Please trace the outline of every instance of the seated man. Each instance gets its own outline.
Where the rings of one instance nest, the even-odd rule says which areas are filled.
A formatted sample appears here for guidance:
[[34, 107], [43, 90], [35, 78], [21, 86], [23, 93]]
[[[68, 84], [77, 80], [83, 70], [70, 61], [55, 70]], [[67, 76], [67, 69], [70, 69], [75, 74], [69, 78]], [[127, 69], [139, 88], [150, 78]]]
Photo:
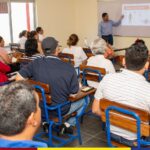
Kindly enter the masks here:
[[[106, 73], [115, 73], [115, 69], [112, 63], [109, 59], [106, 58], [109, 57], [109, 48], [105, 45], [105, 41], [104, 40], [99, 38], [100, 39], [97, 39], [93, 42], [92, 47], [92, 51], [95, 56], [90, 57], [88, 60], [87, 66], [92, 66], [96, 67], [103, 68], [106, 70]], [[93, 87], [96, 88], [98, 87], [99, 83], [91, 81], [88, 81], [88, 85]]]
[[[32, 62], [26, 67], [22, 68], [19, 72], [16, 78], [16, 80], [21, 80], [31, 78], [34, 80], [42, 82], [50, 85], [51, 89], [52, 102], [52, 106], [59, 105], [57, 104], [62, 104], [68, 101], [68, 97], [72, 94], [76, 94], [77, 93], [79, 89], [79, 85], [75, 69], [69, 64], [62, 61], [57, 57], [60, 52], [59, 46], [58, 45], [58, 41], [51, 37], [46, 37], [42, 42], [42, 47], [44, 51], [45, 57], [39, 58], [38, 58]], [[77, 113], [80, 113], [82, 109], [83, 103], [84, 105], [84, 100], [80, 100], [80, 101], [73, 103], [70, 102], [69, 104], [64, 106], [62, 109], [62, 115], [69, 114], [75, 111], [77, 111]], [[65, 123], [64, 131], [66, 130], [72, 133], [74, 131], [71, 131], [71, 126], [75, 126], [75, 121], [76, 121], [75, 117], [73, 117], [69, 119], [67, 123]], [[55, 114], [57, 113], [52, 113]]]
[[22, 82], [15, 82], [11, 84], [0, 88], [0, 147], [3, 148], [30, 148], [47, 147], [47, 145], [43, 143], [39, 142], [32, 141], [32, 139], [40, 125], [41, 121], [41, 111], [39, 107], [39, 99], [36, 93], [32, 87], [26, 83]]
[[[101, 115], [101, 113], [99, 107], [99, 103], [102, 98], [104, 98], [123, 104], [129, 105], [133, 107], [140, 108], [145, 110], [150, 111], [150, 85], [146, 80], [143, 75], [145, 71], [146, 70], [147, 70], [149, 65], [148, 58], [148, 50], [146, 46], [140, 43], [141, 44], [136, 44], [127, 49], [125, 56], [125, 63], [126, 69], [123, 69], [121, 73], [118, 73], [106, 75], [100, 83], [96, 93], [95, 95], [95, 99], [93, 105], [93, 112], [99, 115]], [[135, 134], [131, 132], [124, 130], [114, 126], [111, 126], [111, 128], [112, 138], [121, 137], [124, 139], [125, 143], [122, 140], [123, 144], [129, 143], [128, 144], [129, 146], [133, 146], [134, 140], [135, 142], [137, 138]]]

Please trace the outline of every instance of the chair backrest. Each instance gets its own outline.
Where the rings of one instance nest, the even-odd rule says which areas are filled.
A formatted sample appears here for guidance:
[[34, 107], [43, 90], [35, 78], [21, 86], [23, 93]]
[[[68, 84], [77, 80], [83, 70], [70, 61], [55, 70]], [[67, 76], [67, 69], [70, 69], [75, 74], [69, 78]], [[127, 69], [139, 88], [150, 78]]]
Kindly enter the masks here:
[[[38, 81], [30, 80], [28, 80], [29, 83], [33, 85], [37, 85], [43, 88], [45, 92], [45, 95], [48, 106], [49, 105], [52, 103], [50, 94], [51, 92], [51, 90], [48, 84], [42, 83]], [[40, 100], [42, 100], [42, 96], [41, 92], [37, 91], [37, 92], [39, 96]]]
[[22, 57], [18, 59], [18, 62], [21, 63], [28, 63], [33, 61], [34, 60], [26, 57]]
[[19, 50], [20, 48], [20, 44], [16, 43], [11, 43], [9, 44], [10, 46], [11, 51], [15, 50]]
[[[146, 111], [141, 109], [137, 108], [122, 104], [105, 99], [102, 99], [100, 102], [101, 117], [103, 122], [106, 122], [106, 116], [105, 112], [107, 108], [111, 106], [115, 106], [119, 108], [133, 112], [139, 116], [141, 121], [141, 136], [146, 136], [146, 137], [150, 135], [150, 131], [149, 122], [150, 116], [149, 112]], [[132, 117], [130, 115], [126, 115], [121, 113], [119, 113], [115, 111], [111, 111], [110, 114], [110, 123], [113, 125], [132, 132], [135, 133], [137, 133], [137, 127], [136, 120]]]
[[103, 77], [106, 73], [106, 70], [103, 68], [96, 67], [90, 66], [80, 65], [80, 71], [82, 71], [81, 75], [80, 73], [80, 79], [81, 77], [84, 81], [84, 78], [86, 78], [86, 80], [98, 82], [100, 82], [101, 78], [102, 80], [102, 75]]
[[94, 56], [90, 48], [83, 48], [83, 50], [87, 56], [88, 58]]
[[74, 66], [75, 62], [74, 64], [74, 55], [73, 54], [63, 53], [59, 53], [58, 57], [63, 61], [71, 64]]

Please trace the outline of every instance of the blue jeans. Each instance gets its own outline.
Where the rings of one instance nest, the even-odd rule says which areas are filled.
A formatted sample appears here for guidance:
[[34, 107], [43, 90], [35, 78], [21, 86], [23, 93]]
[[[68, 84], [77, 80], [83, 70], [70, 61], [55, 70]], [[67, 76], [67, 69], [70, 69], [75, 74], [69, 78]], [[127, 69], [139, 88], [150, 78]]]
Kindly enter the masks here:
[[[80, 115], [83, 109], [83, 107], [85, 104], [85, 99], [82, 99], [76, 102], [73, 102], [71, 105], [69, 112], [66, 114], [68, 115], [74, 112], [77, 112], [77, 115]], [[76, 124], [76, 117], [72, 117], [66, 122], [68, 123], [72, 126], [75, 126]], [[88, 100], [88, 105], [89, 103], [89, 98]]]
[[111, 139], [122, 144], [132, 147], [135, 147], [137, 145], [135, 144], [137, 140], [129, 140], [117, 135], [116, 135], [112, 133], [111, 134]]

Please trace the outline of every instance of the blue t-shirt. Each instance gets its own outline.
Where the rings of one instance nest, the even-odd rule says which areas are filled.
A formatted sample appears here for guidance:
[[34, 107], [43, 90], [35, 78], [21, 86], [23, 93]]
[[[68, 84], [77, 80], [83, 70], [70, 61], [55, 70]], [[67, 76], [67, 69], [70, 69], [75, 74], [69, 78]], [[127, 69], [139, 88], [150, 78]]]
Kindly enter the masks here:
[[[58, 57], [52, 56], [45, 56], [47, 57], [38, 58], [36, 59], [28, 65], [20, 70], [19, 73], [22, 77], [27, 78], [32, 78], [33, 80], [42, 82], [50, 85], [51, 90], [52, 104], [54, 106], [60, 104], [62, 104], [67, 101], [70, 94], [75, 94], [78, 92], [79, 88], [79, 84], [76, 72], [74, 68], [68, 63], [61, 61]], [[71, 103], [62, 108], [62, 114], [64, 115], [69, 111]]]
[[0, 148], [40, 148], [47, 147], [47, 144], [41, 142], [29, 141], [12, 141], [8, 140], [0, 139]]

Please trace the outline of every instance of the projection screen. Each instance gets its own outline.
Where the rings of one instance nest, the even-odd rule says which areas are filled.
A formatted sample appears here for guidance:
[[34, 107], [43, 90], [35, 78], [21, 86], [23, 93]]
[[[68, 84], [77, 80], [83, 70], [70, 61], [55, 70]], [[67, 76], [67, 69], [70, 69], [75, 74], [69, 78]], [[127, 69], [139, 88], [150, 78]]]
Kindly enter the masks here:
[[124, 18], [121, 25], [119, 27], [115, 28], [114, 29], [114, 35], [123, 36], [146, 37], [150, 37], [150, 0], [98, 0], [98, 14], [99, 22], [102, 20], [101, 15], [104, 12], [108, 12], [111, 20], [117, 21], [123, 13], [124, 17]]

